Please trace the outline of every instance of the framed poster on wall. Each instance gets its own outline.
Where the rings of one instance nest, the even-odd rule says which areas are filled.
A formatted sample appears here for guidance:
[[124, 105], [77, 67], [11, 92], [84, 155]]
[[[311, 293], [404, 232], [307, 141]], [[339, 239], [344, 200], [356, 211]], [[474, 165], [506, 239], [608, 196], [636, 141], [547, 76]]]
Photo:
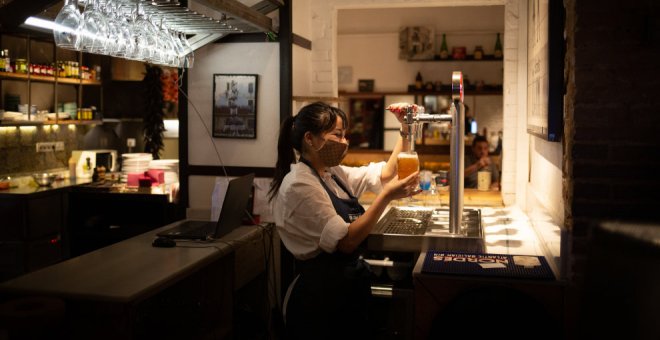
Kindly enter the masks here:
[[213, 137], [226, 138], [240, 138], [255, 139], [256, 135], [257, 95], [258, 75], [254, 74], [214, 74], [213, 97]]
[[527, 82], [527, 132], [550, 141], [560, 141], [563, 131], [563, 96], [565, 92], [564, 79], [564, 53], [565, 49], [564, 34], [564, 10], [562, 1], [534, 0], [528, 0], [528, 52], [527, 59], [528, 63]]

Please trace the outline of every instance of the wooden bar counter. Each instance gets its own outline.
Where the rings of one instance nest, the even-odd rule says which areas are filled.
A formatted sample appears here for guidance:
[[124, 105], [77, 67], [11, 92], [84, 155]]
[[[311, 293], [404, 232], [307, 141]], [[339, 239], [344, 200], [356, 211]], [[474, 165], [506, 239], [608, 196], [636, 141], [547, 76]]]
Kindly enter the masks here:
[[[248, 279], [236, 277], [237, 260], [244, 261], [246, 256], [259, 258], [246, 266], [254, 267], [254, 271], [264, 270], [262, 247], [264, 229], [256, 226], [241, 226], [221, 239], [211, 242], [178, 241], [175, 248], [159, 248], [151, 246], [157, 232], [173, 226], [166, 226], [37, 271], [0, 283], [0, 295], [5, 303], [4, 307], [27, 297], [55, 298], [64, 301], [66, 307], [65, 318], [50, 332], [72, 339], [84, 338], [107, 339], [152, 338], [158, 337], [169, 338], [180, 336], [184, 338], [225, 338], [231, 336], [232, 328], [233, 295], [237, 282], [243, 282]], [[256, 276], [243, 270], [239, 275]]]

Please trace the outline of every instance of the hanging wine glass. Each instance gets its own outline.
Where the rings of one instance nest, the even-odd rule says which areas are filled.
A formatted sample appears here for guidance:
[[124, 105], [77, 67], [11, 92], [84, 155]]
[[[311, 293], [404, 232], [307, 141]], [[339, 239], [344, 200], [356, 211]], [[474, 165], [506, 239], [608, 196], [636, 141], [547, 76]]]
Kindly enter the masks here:
[[98, 0], [93, 0], [87, 5], [83, 14], [83, 22], [81, 28], [82, 37], [81, 48], [83, 51], [97, 53], [105, 53], [106, 46], [108, 41], [107, 31], [108, 31], [106, 19], [99, 9]]
[[153, 50], [151, 62], [158, 64], [165, 64], [166, 56], [164, 42], [161, 40], [159, 28], [154, 24], [154, 19], [153, 15], [150, 15], [147, 20], [147, 29], [150, 33], [154, 40], [155, 44], [151, 46]]
[[155, 46], [157, 45], [156, 36], [152, 29], [151, 23], [146, 18], [144, 13], [139, 6], [139, 2], [137, 2], [136, 16], [133, 25], [133, 32], [136, 43], [136, 52], [133, 56], [140, 60], [150, 62], [154, 61], [155, 51]]
[[186, 55], [184, 46], [183, 45], [181, 40], [177, 37], [175, 33], [172, 33], [172, 37], [171, 37], [175, 47], [176, 53], [176, 67], [180, 68], [184, 68], [185, 66], [185, 55]]
[[128, 16], [122, 13], [122, 9], [120, 4], [118, 4], [114, 13], [114, 21], [118, 28], [117, 37], [117, 41], [118, 47], [115, 56], [129, 58], [134, 54], [135, 48], [135, 40], [133, 39], [132, 26]]
[[185, 36], [185, 34], [182, 34], [181, 37], [182, 45], [184, 46], [185, 56], [185, 65], [184, 67], [188, 68], [192, 68], [194, 63], [194, 52], [190, 44]]
[[82, 16], [78, 9], [77, 0], [65, 0], [64, 6], [62, 8], [55, 19], [56, 27], [53, 31], [54, 39], [57, 46], [63, 48], [76, 50], [79, 48], [80, 38], [80, 28], [82, 20]]
[[116, 14], [118, 11], [118, 5], [112, 6], [108, 0], [104, 6], [102, 12], [106, 18], [107, 28], [107, 43], [105, 49], [105, 54], [113, 56], [119, 56], [120, 52], [124, 50], [126, 42], [121, 33], [121, 23], [117, 19]]
[[161, 26], [159, 32], [159, 39], [161, 43], [161, 47], [163, 50], [163, 64], [168, 66], [172, 66], [176, 67], [176, 48], [167, 29], [163, 24], [162, 19], [161, 20]]

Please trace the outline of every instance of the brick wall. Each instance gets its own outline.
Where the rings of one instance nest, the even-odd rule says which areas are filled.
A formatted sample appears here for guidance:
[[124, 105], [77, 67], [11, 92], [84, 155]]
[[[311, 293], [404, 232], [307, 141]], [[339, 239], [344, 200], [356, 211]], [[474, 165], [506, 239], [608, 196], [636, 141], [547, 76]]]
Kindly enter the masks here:
[[568, 42], [566, 74], [568, 78], [566, 103], [566, 158], [564, 164], [568, 179], [565, 188], [567, 224], [571, 230], [572, 280], [580, 280], [592, 228], [600, 221], [614, 219], [648, 221], [660, 221], [660, 178], [657, 171], [660, 167], [660, 77], [660, 28], [659, 1], [626, 0], [588, 1], [565, 0], [567, 11], [567, 32]]
[[659, 1], [622, 0], [590, 1], [564, 0], [566, 11], [567, 48], [565, 73], [567, 84], [565, 104], [564, 168], [565, 178], [564, 189], [566, 225], [570, 231], [569, 246], [569, 285], [567, 305], [568, 334], [579, 334], [589, 316], [589, 306], [581, 304], [588, 292], [584, 288], [589, 279], [585, 274], [594, 265], [589, 263], [594, 229], [603, 220], [660, 221], [660, 178], [656, 173], [660, 166], [660, 98], [659, 94], [660, 28]]

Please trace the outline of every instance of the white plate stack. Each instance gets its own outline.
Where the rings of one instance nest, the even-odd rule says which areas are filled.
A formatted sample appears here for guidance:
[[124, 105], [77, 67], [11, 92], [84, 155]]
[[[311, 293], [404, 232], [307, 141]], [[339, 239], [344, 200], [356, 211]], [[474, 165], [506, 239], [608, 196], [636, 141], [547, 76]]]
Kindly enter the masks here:
[[164, 172], [164, 176], [165, 184], [177, 183], [179, 180], [178, 174], [179, 174], [179, 159], [160, 159], [158, 160], [152, 160], [149, 166], [149, 170], [161, 170]]
[[122, 155], [122, 170], [121, 181], [126, 183], [129, 173], [137, 173], [142, 174], [149, 169], [150, 164], [152, 160], [152, 154], [148, 153], [126, 153]]

